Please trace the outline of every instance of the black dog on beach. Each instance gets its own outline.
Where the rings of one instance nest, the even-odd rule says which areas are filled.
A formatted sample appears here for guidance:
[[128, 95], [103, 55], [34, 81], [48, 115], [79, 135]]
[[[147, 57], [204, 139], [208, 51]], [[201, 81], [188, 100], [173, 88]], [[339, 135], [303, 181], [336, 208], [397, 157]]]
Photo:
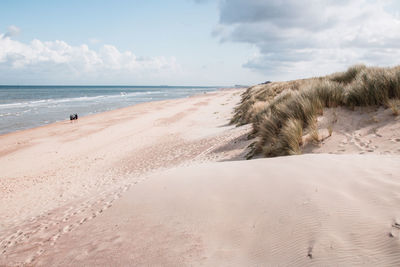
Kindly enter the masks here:
[[74, 120], [78, 120], [78, 115], [76, 112], [75, 114], [71, 114], [70, 117], [70, 121]]

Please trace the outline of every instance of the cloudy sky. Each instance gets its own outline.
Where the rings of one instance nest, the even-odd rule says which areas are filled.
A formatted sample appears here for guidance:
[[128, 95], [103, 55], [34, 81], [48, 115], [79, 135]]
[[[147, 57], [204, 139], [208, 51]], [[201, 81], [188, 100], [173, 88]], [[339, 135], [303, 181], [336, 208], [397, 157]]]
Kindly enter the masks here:
[[383, 0], [186, 0], [109, 1], [101, 0], [38, 1], [2, 0], [0, 4], [0, 84], [80, 84], [153, 85], [165, 84], [174, 85], [217, 85], [254, 84], [269, 80], [286, 80], [325, 74], [346, 69], [350, 65], [361, 63], [369, 65], [390, 66], [399, 64], [400, 52], [400, 5], [399, 1]]

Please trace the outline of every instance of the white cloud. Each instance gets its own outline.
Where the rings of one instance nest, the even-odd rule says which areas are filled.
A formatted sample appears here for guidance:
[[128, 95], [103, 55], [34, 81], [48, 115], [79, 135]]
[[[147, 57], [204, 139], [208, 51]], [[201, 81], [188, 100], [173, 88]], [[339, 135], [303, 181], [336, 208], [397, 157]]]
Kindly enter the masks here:
[[381, 0], [352, 0], [348, 1], [340, 0], [307, 0], [303, 1], [291, 0], [273, 0], [269, 1], [255, 0], [226, 0], [220, 2], [220, 21], [213, 34], [219, 37], [222, 42], [238, 42], [254, 44], [260, 52], [243, 65], [246, 67], [278, 78], [294, 78], [302, 76], [319, 75], [329, 72], [343, 69], [350, 65], [362, 62], [373, 65], [391, 65], [399, 63], [400, 49], [398, 45], [400, 41], [400, 21], [395, 11], [389, 13], [387, 5], [393, 1]]
[[9, 77], [19, 77], [17, 82], [23, 83], [38, 82], [42, 84], [51, 83], [93, 83], [97, 84], [106, 83], [129, 83], [133, 84], [144, 83], [148, 83], [155, 79], [163, 80], [167, 79], [180, 71], [180, 67], [174, 58], [158, 57], [138, 57], [130, 51], [122, 52], [112, 45], [104, 45], [98, 50], [92, 50], [85, 44], [78, 46], [73, 46], [63, 41], [58, 40], [45, 42], [35, 39], [29, 43], [25, 43], [12, 39], [10, 34], [0, 34], [0, 83], [7, 83], [8, 79], [12, 83], [16, 82]]
[[10, 37], [18, 35], [20, 33], [20, 29], [16, 26], [14, 25], [12, 25], [8, 27], [8, 31], [3, 35], [6, 37]]

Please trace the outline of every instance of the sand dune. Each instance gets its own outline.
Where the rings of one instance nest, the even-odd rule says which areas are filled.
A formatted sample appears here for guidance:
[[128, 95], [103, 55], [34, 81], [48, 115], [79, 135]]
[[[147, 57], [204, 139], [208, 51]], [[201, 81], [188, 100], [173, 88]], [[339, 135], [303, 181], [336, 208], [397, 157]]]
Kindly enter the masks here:
[[152, 176], [133, 186], [109, 209], [100, 216], [67, 235], [62, 236], [52, 250], [46, 251], [38, 260], [38, 264], [75, 266], [82, 263], [93, 265], [169, 265], [246, 266], [253, 265], [330, 266], [357, 265], [382, 266], [389, 265], [396, 266], [400, 264], [400, 213], [398, 208], [400, 204], [400, 174], [399, 156], [355, 155], [305, 155], [261, 160], [204, 164], [190, 167], [173, 169]]
[[[320, 144], [316, 145], [309, 142], [305, 141], [304, 153], [324, 153], [347, 154], [381, 154], [385, 155], [392, 154], [400, 154], [400, 116], [393, 116], [392, 111], [388, 109], [372, 107], [357, 107], [354, 111], [344, 108], [336, 108], [325, 109], [324, 114], [318, 118], [319, 135], [322, 141]], [[332, 134], [330, 137], [328, 127], [332, 127]], [[307, 136], [303, 137], [306, 141]]]

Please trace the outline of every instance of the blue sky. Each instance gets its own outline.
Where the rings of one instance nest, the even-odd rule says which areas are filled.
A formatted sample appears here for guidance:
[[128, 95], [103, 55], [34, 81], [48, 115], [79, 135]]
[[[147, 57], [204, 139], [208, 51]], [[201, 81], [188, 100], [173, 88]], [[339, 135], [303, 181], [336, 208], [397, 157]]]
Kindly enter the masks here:
[[399, 4], [394, 1], [382, 0], [361, 0], [343, 1], [323, 0], [287, 1], [237, 0], [110, 1], [23, 1], [15, 0], [0, 2], [0, 84], [116, 84], [149, 85], [165, 84], [178, 85], [217, 85], [254, 84], [269, 80], [292, 79], [330, 73], [361, 62], [372, 65], [389, 66], [397, 64], [396, 60], [400, 54], [397, 43], [400, 39]]
[[[183, 73], [173, 74], [160, 77], [125, 78], [118, 77], [100, 81], [107, 84], [175, 84], [230, 85], [240, 83], [255, 83], [263, 81], [263, 75], [245, 69], [241, 65], [255, 50], [251, 45], [234, 43], [226, 44], [221, 44], [218, 38], [212, 36], [213, 29], [218, 22], [218, 2], [212, 1], [200, 4], [190, 0], [158, 1], [150, 1], [2, 1], [0, 10], [0, 32], [6, 33], [10, 25], [15, 25], [21, 31], [12, 38], [23, 43], [28, 43], [35, 39], [43, 41], [50, 41], [61, 40], [72, 46], [87, 44], [90, 49], [97, 50], [105, 44], [114, 46], [120, 51], [130, 51], [139, 57], [174, 57]], [[90, 84], [98, 82], [90, 77], [86, 78], [59, 77], [59, 81], [44, 77], [40, 80], [33, 78], [20, 78], [16, 80], [0, 76], [2, 84], [9, 83], [40, 83], [77, 83]]]

